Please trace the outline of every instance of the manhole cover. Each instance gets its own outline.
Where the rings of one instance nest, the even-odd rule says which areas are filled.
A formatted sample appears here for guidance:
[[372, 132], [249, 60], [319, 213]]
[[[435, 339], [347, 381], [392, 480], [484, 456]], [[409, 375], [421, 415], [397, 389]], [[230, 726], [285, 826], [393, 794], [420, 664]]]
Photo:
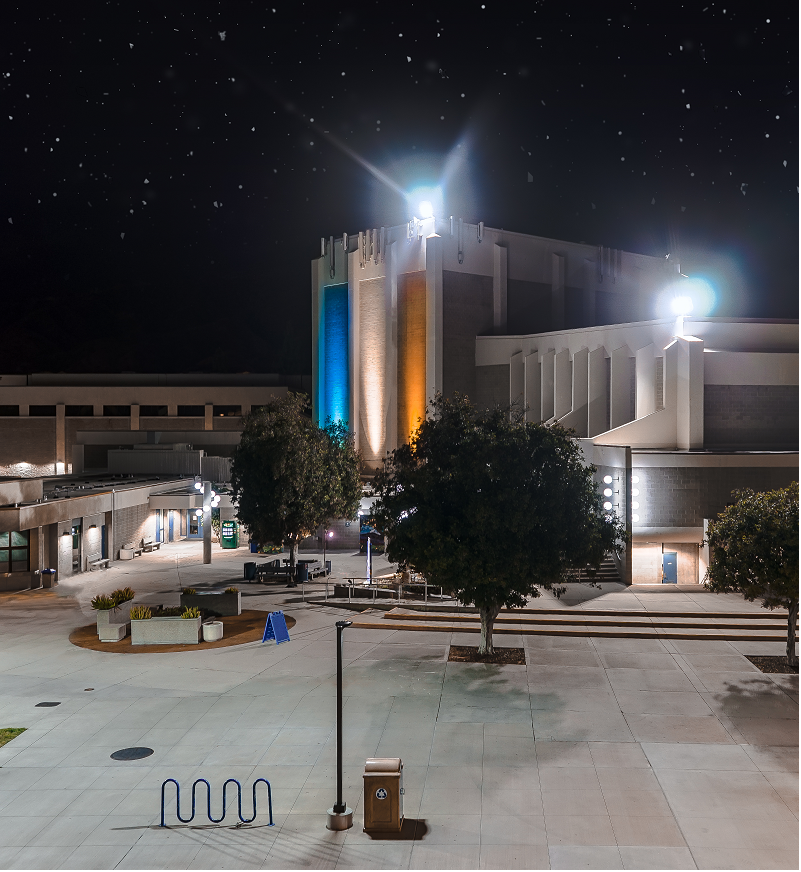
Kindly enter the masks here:
[[118, 760], [138, 760], [149, 756], [154, 753], [153, 749], [145, 747], [132, 747], [119, 750], [110, 755], [111, 759]]
[[51, 701], [42, 702], [38, 703], [35, 707], [54, 707], [59, 705], [62, 703]]

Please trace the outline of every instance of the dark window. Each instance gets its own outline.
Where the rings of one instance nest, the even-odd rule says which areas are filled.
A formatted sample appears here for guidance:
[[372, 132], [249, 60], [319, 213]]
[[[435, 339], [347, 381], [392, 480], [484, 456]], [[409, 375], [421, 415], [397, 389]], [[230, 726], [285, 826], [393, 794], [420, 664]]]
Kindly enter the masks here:
[[67, 405], [65, 409], [65, 415], [68, 417], [92, 417], [94, 414], [94, 407], [91, 405]]
[[131, 405], [103, 405], [103, 415], [107, 417], [130, 417], [131, 411]]
[[213, 415], [216, 416], [232, 417], [237, 416], [241, 416], [241, 406], [236, 405], [213, 405]]
[[178, 416], [187, 417], [205, 417], [205, 405], [178, 405], [177, 410]]
[[56, 405], [31, 405], [29, 408], [29, 416], [35, 416], [56, 417]]
[[140, 405], [140, 416], [144, 417], [168, 416], [168, 407], [165, 405]]
[[22, 532], [6, 532], [0, 533], [0, 572], [24, 572], [29, 570], [29, 531]]
[[19, 416], [19, 405], [0, 405], [0, 416]]

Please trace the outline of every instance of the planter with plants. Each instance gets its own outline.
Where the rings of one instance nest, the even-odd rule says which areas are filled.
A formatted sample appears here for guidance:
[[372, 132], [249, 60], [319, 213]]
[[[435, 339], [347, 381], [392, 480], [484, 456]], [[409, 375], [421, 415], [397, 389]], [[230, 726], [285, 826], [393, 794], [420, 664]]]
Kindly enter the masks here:
[[169, 644], [198, 644], [201, 630], [201, 617], [198, 608], [166, 609], [154, 615], [150, 607], [135, 607], [131, 611], [131, 636], [133, 645]]
[[230, 587], [222, 591], [210, 591], [198, 592], [193, 588], [184, 588], [181, 592], [180, 602], [183, 607], [194, 607], [199, 609], [207, 615], [216, 617], [225, 616], [237, 616], [241, 614], [241, 593], [236, 587]]
[[91, 600], [91, 607], [97, 611], [97, 630], [100, 641], [105, 642], [118, 642], [127, 636], [130, 626], [130, 614], [135, 592], [129, 587], [113, 591], [110, 595], [98, 595]]

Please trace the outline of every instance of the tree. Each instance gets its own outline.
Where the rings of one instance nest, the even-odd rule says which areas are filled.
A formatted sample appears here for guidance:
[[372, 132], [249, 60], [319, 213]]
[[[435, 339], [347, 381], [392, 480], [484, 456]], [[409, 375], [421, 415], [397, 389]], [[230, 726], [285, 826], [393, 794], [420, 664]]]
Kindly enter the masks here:
[[231, 483], [239, 520], [248, 527], [254, 539], [260, 542], [288, 543], [290, 551], [290, 570], [294, 579], [298, 543], [320, 526], [338, 517], [353, 518], [361, 496], [358, 453], [344, 423], [330, 423], [323, 429], [312, 422], [307, 398], [290, 392], [285, 398], [273, 401], [246, 417], [241, 439], [233, 457]]
[[749, 489], [733, 491], [735, 502], [718, 515], [717, 520], [710, 521], [707, 534], [710, 560], [705, 579], [706, 587], [715, 593], [738, 592], [748, 601], [760, 600], [766, 609], [787, 608], [788, 615], [786, 655], [789, 667], [798, 671], [798, 658], [795, 651], [795, 641], [799, 599], [799, 485], [795, 482], [786, 488], [768, 492], [756, 493]]
[[410, 443], [395, 450], [375, 478], [374, 489], [379, 498], [374, 509], [379, 528], [388, 536], [389, 559], [414, 568], [465, 603], [475, 603], [482, 619], [479, 653], [493, 654], [493, 624], [501, 608], [524, 607], [528, 597], [539, 597], [539, 588], [550, 590], [566, 577], [567, 569], [588, 563], [596, 564], [625, 538], [625, 530], [613, 514], [604, 512], [593, 478], [594, 468], [583, 465], [579, 445], [564, 428], [523, 422], [522, 412], [499, 409], [479, 413], [464, 396], [449, 401], [437, 395]]

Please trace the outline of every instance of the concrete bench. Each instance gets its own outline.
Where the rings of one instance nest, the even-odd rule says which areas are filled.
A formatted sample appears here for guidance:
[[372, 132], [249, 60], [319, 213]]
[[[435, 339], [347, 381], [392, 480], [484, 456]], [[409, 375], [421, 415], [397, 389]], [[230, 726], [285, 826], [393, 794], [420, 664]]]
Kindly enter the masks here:
[[142, 554], [143, 549], [132, 542], [124, 544], [120, 550], [120, 559], [123, 560], [132, 559], [137, 556]]
[[89, 570], [93, 571], [97, 569], [107, 569], [109, 566], [109, 562], [110, 562], [108, 558], [103, 558], [89, 562]]
[[161, 542], [154, 541], [152, 538], [142, 539], [142, 550], [145, 552], [151, 552], [160, 549]]

